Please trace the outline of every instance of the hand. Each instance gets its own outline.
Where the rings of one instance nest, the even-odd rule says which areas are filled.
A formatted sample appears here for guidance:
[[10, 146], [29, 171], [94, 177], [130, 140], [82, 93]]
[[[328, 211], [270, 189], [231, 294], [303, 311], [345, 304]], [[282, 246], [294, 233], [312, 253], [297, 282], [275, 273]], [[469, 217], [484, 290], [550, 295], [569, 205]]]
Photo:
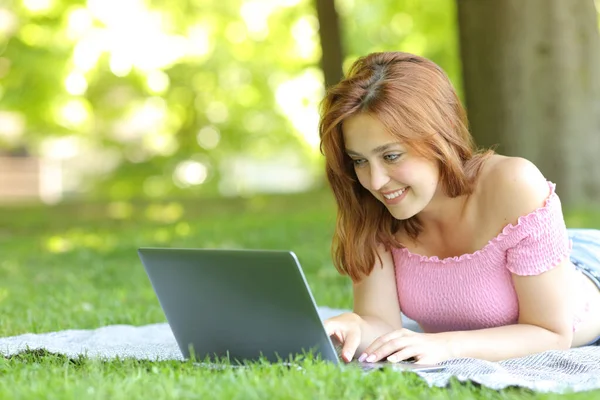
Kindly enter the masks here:
[[385, 359], [391, 362], [398, 362], [413, 358], [417, 364], [434, 364], [454, 358], [453, 355], [449, 336], [443, 333], [430, 334], [424, 333], [419, 333], [406, 329], [400, 329], [381, 336], [365, 349], [359, 358], [359, 361], [375, 362]]
[[361, 317], [354, 313], [345, 313], [338, 316], [330, 318], [324, 321], [324, 324], [327, 334], [335, 341], [343, 345], [341, 354], [342, 358], [345, 362], [350, 362], [354, 357], [361, 342], [362, 337], [361, 322], [362, 321]]

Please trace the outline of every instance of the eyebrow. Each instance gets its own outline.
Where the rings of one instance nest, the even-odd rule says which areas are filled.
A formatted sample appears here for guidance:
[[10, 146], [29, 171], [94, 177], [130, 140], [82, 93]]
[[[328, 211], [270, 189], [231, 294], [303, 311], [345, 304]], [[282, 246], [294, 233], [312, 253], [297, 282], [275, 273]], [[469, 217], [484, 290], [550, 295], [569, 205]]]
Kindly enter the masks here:
[[[376, 154], [384, 152], [395, 146], [399, 145], [399, 143], [395, 142], [391, 142], [386, 144], [378, 146], [371, 151], [372, 154]], [[349, 149], [346, 149], [346, 152], [348, 155], [361, 156], [363, 155], [359, 153]]]

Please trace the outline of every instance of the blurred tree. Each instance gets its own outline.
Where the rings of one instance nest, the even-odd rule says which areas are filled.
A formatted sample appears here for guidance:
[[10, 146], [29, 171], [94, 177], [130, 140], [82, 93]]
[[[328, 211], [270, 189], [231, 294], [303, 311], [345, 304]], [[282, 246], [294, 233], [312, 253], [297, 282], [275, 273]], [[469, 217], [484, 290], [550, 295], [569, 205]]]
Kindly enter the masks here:
[[[335, 82], [351, 61], [373, 51], [402, 50], [425, 55], [444, 67], [460, 91], [454, 0], [381, 0], [376, 6], [365, 0], [318, 0], [324, 8], [317, 12], [315, 0], [180, 0], [168, 2], [163, 0], [0, 0], [0, 152], [26, 153], [60, 159], [64, 164], [66, 189], [116, 199], [228, 193], [243, 193], [244, 160], [255, 160], [259, 180], [277, 168], [268, 167], [272, 161], [292, 163], [296, 170], [320, 171], [317, 124], [317, 105], [323, 94], [324, 81]], [[319, 27], [330, 45], [322, 51], [319, 42]], [[332, 18], [336, 18], [343, 35], [334, 32]], [[321, 57], [329, 67], [318, 68]], [[296, 178], [285, 177], [281, 182], [293, 182]]]
[[[226, 2], [189, 0], [176, 2], [116, 0], [10, 0], [9, 4], [0, 4], [0, 113], [0, 148], [10, 152], [25, 146], [31, 153], [64, 159], [68, 175], [78, 174], [77, 181], [68, 186], [116, 198], [144, 195], [163, 196], [178, 194], [218, 193], [221, 174], [241, 156], [251, 159], [265, 159], [277, 152], [291, 152], [308, 163], [309, 146], [296, 125], [302, 116], [292, 115], [321, 83], [317, 67], [310, 70], [318, 61], [317, 27], [310, 20], [311, 5], [296, 1], [264, 2], [239, 0]], [[2, 127], [8, 121], [19, 126], [18, 133], [4, 134]]]
[[597, 159], [600, 146], [600, 41], [598, 33], [598, 19], [593, 0], [507, 0], [503, 1], [457, 0], [460, 32], [460, 43], [466, 101], [472, 131], [478, 143], [484, 146], [499, 144], [499, 151], [506, 154], [525, 157], [538, 165], [547, 178], [557, 183], [557, 189], [565, 205], [597, 204], [600, 194], [600, 164]]
[[316, 0], [316, 7], [319, 24], [319, 34], [322, 52], [321, 61], [321, 68], [323, 69], [325, 81], [325, 86], [328, 87], [335, 84], [341, 80], [343, 76], [343, 52], [340, 28], [338, 14], [335, 8], [335, 4], [334, 0]]
[[[454, 0], [380, 0], [375, 7], [370, 1], [340, 0], [315, 0], [318, 17], [322, 50], [322, 66], [328, 84], [339, 81], [340, 71], [346, 70], [356, 58], [378, 51], [403, 51], [421, 55], [430, 58], [443, 68], [453, 82], [458, 93], [462, 96], [462, 88], [458, 50], [456, 12]], [[340, 61], [342, 65], [336, 65]]]

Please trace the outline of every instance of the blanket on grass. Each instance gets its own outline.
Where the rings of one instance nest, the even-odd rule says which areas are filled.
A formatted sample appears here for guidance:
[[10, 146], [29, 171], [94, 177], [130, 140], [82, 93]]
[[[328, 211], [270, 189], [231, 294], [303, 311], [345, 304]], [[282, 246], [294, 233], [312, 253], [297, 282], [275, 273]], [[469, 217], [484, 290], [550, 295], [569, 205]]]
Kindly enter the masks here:
[[[455, 377], [462, 381], [471, 381], [495, 389], [501, 389], [511, 386], [518, 386], [541, 392], [567, 392], [600, 389], [600, 346], [589, 346], [565, 351], [550, 351], [540, 354], [498, 362], [490, 362], [468, 358], [453, 360], [443, 363], [447, 368], [441, 372], [416, 372], [431, 386], [446, 386], [451, 377]], [[130, 358], [152, 360], [179, 360], [183, 359], [169, 326], [165, 322], [143, 326], [113, 325], [91, 330], [68, 330], [38, 334], [26, 334], [10, 337], [0, 338], [0, 353], [7, 357], [28, 350], [42, 349], [51, 353], [60, 354], [73, 358], [81, 356], [104, 359], [121, 358]], [[320, 306], [319, 313], [322, 320], [345, 311]], [[404, 320], [404, 326], [409, 329], [418, 330], [418, 326], [412, 320]]]

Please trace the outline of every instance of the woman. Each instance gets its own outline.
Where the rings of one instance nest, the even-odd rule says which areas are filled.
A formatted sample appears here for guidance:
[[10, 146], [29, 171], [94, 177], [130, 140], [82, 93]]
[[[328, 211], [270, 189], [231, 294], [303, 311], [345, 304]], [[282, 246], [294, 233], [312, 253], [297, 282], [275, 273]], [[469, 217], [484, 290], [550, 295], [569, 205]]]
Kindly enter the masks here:
[[[372, 54], [355, 62], [347, 78], [329, 90], [324, 100], [320, 126], [321, 148], [326, 160], [326, 173], [338, 204], [338, 216], [332, 249], [336, 268], [353, 279], [354, 311], [326, 320], [327, 333], [343, 344], [341, 357], [345, 360], [396, 362], [409, 359], [428, 364], [461, 357], [501, 360], [554, 349], [562, 349], [596, 343], [600, 334], [600, 230], [567, 230], [554, 184], [546, 180], [535, 165], [525, 159], [498, 155], [491, 151], [475, 151], [464, 110], [446, 74], [431, 61], [414, 55], [396, 52]], [[410, 331], [402, 327], [401, 312], [418, 322], [424, 333]]]

